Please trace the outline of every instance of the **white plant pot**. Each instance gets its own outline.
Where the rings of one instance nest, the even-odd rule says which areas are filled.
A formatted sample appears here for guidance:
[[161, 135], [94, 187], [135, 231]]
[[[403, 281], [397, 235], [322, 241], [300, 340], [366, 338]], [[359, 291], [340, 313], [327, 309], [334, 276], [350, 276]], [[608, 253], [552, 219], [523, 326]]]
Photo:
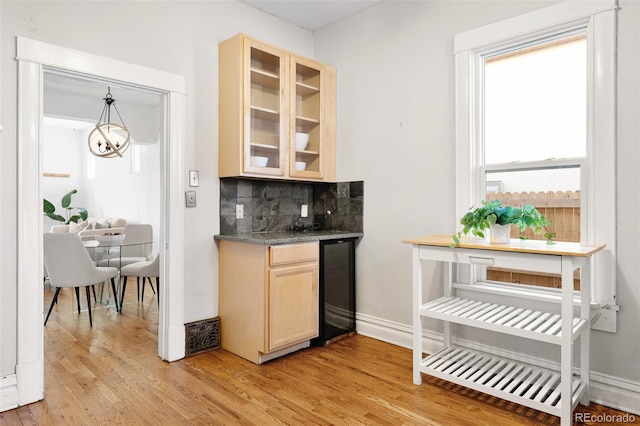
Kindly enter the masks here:
[[494, 224], [490, 226], [490, 242], [497, 244], [509, 244], [510, 240], [510, 233], [511, 225], [504, 225]]

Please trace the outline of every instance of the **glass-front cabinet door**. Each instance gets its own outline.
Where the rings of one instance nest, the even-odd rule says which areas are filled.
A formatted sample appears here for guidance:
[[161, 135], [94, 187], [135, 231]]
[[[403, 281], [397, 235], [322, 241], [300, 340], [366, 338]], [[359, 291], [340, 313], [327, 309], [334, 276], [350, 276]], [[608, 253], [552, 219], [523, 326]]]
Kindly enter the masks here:
[[275, 175], [285, 175], [285, 158], [288, 126], [286, 102], [282, 95], [287, 86], [286, 59], [278, 50], [250, 39], [245, 39], [245, 54], [249, 55], [245, 62], [249, 68], [246, 73], [245, 89], [244, 134], [244, 172]]
[[323, 152], [321, 118], [322, 96], [321, 65], [311, 61], [295, 57], [291, 57], [292, 78], [291, 87], [291, 103], [294, 114], [290, 127], [290, 175], [295, 176], [305, 176], [314, 175], [321, 178], [323, 168]]
[[291, 56], [291, 101], [293, 116], [290, 123], [289, 174], [294, 177], [303, 178], [322, 179], [332, 175], [331, 171], [335, 169], [334, 161], [327, 162], [328, 155], [335, 150], [335, 108], [334, 103], [335, 95], [335, 75], [333, 68], [306, 58]]

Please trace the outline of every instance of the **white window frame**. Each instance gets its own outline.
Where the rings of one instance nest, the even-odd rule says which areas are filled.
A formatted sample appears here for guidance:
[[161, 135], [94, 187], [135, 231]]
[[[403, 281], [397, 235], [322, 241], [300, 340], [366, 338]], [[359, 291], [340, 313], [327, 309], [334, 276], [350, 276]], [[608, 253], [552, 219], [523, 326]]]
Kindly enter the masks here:
[[[571, 160], [580, 163], [582, 192], [581, 208], [582, 216], [581, 243], [603, 243], [607, 245], [605, 252], [595, 256], [592, 286], [593, 307], [617, 311], [615, 266], [616, 240], [616, 214], [615, 152], [616, 142], [616, 50], [617, 2], [613, 0], [582, 2], [570, 0], [456, 35], [454, 40], [456, 92], [456, 220], [464, 215], [472, 205], [477, 205], [485, 196], [482, 156], [483, 128], [482, 113], [484, 57], [513, 46], [561, 33], [582, 28], [587, 35], [587, 158]], [[552, 298], [557, 289], [530, 289], [519, 285], [521, 296], [535, 298], [543, 291]], [[479, 291], [483, 284], [476, 283], [472, 273], [468, 278]], [[493, 292], [500, 292], [500, 286], [486, 285]], [[607, 331], [615, 331], [615, 314], [612, 324]]]

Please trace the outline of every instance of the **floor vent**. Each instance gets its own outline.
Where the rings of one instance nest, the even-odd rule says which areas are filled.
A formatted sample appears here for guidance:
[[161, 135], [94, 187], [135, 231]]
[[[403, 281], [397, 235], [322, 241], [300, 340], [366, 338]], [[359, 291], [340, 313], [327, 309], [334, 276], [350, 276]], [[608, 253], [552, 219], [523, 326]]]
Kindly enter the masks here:
[[220, 346], [220, 320], [219, 316], [214, 318], [185, 324], [186, 331], [185, 354], [186, 357], [192, 356], [200, 353], [219, 348]]

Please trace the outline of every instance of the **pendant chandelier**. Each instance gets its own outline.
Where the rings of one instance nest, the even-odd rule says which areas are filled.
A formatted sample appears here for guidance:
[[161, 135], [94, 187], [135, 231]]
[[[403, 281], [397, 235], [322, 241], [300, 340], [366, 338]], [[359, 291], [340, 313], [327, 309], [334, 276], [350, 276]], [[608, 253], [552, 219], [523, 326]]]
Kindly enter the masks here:
[[[89, 148], [92, 154], [99, 157], [106, 158], [122, 157], [129, 145], [130, 139], [129, 133], [115, 105], [115, 101], [110, 92], [110, 87], [108, 87], [108, 92], [103, 99], [105, 102], [103, 110], [97, 123], [89, 135], [88, 142]], [[116, 124], [111, 122], [111, 109], [112, 105], [115, 110], [119, 118], [122, 125]]]

